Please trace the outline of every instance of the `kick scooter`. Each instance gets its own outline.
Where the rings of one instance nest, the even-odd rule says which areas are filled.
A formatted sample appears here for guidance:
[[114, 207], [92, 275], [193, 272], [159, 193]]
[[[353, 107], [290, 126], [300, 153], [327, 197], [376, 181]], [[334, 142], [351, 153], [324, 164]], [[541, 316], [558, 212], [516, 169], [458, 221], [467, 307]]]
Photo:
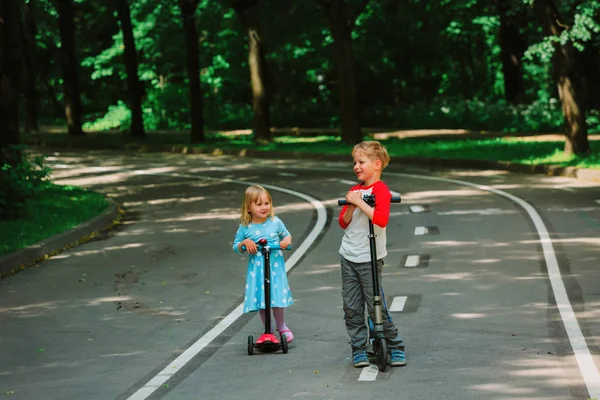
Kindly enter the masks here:
[[[274, 352], [280, 349], [285, 355], [288, 351], [288, 344], [286, 335], [280, 333], [278, 339], [271, 331], [270, 283], [270, 255], [272, 250], [284, 250], [279, 247], [269, 246], [267, 240], [263, 238], [258, 241], [257, 244], [265, 258], [264, 269], [265, 322], [265, 332], [255, 342], [252, 335], [248, 335], [248, 345], [247, 350], [249, 355], [253, 355], [255, 348], [263, 352]], [[242, 250], [246, 252], [246, 247], [242, 245]], [[289, 245], [286, 251], [292, 247]]]
[[[374, 297], [373, 301], [375, 317], [373, 323], [375, 336], [373, 339], [373, 349], [376, 357], [376, 361], [379, 371], [384, 371], [387, 367], [387, 356], [388, 354], [386, 341], [383, 328], [383, 310], [382, 291], [379, 282], [379, 278], [377, 272], [377, 263], [376, 254], [377, 256], [374, 228], [372, 221], [369, 218], [369, 235], [372, 279], [374, 292]], [[375, 195], [363, 195], [363, 199], [370, 207], [374, 208], [376, 203], [375, 199]], [[390, 203], [401, 203], [400, 196], [393, 196]], [[345, 200], [338, 200], [338, 205], [342, 206], [350, 204]]]

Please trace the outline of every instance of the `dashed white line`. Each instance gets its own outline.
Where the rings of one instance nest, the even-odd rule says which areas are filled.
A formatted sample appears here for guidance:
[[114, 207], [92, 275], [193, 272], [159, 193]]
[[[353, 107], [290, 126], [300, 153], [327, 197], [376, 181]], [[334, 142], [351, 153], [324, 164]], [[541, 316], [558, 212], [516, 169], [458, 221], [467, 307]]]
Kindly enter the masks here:
[[417, 205], [412, 205], [414, 206], [410, 206], [409, 208], [412, 213], [422, 213], [426, 210], [425, 209], [423, 206]]
[[375, 381], [378, 373], [378, 367], [375, 365], [369, 365], [368, 367], [364, 367], [362, 370], [358, 379], [358, 381]]
[[420, 263], [420, 256], [418, 255], [410, 255], [406, 258], [405, 267], [417, 267]]
[[402, 312], [403, 310], [407, 300], [407, 296], [395, 296], [389, 309], [390, 312]]
[[428, 229], [427, 227], [419, 226], [414, 228], [414, 235], [421, 236], [421, 235], [425, 235], [428, 233]]
[[[535, 208], [521, 198], [504, 191], [488, 186], [460, 180], [440, 177], [414, 174], [387, 172], [387, 176], [397, 176], [423, 180], [446, 182], [469, 187], [492, 193], [508, 199], [523, 208], [533, 223], [537, 232], [548, 272], [548, 276], [554, 295], [555, 300], [581, 374], [584, 380], [590, 398], [600, 398], [600, 373], [595, 363], [579, 324], [568, 296], [563, 280], [550, 235], [541, 217]], [[308, 167], [312, 170], [332, 170], [324, 168], [314, 168]], [[596, 202], [600, 205], [600, 198]]]

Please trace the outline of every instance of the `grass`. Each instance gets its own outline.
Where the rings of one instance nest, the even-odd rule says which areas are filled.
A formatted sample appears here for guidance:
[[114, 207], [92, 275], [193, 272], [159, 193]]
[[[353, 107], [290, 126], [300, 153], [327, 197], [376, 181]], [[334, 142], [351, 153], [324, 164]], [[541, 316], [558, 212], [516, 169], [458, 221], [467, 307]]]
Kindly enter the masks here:
[[47, 238], [65, 231], [87, 221], [100, 214], [108, 207], [108, 202], [101, 194], [71, 186], [49, 185], [46, 189], [35, 196], [27, 200], [26, 205], [17, 218], [6, 221], [0, 221], [0, 254], [8, 253], [39, 242]]
[[[597, 149], [600, 139], [600, 135], [589, 135], [592, 151], [597, 150], [586, 157], [568, 156], [564, 155], [564, 140], [557, 135], [547, 136], [522, 136], [488, 137], [484, 134], [474, 135], [447, 135], [443, 138], [428, 136], [420, 136], [400, 138], [394, 137], [380, 140], [387, 148], [392, 157], [423, 157], [430, 158], [505, 161], [524, 164], [540, 164], [600, 169], [600, 153]], [[141, 139], [129, 138], [119, 133], [92, 133], [80, 138], [71, 138], [63, 133], [47, 133], [24, 136], [24, 143], [42, 145], [49, 147], [62, 147], [67, 146], [96, 149], [133, 149], [141, 151], [160, 148], [166, 149], [170, 146], [189, 146], [189, 134], [180, 132], [152, 133]], [[192, 147], [232, 149], [240, 150], [249, 148], [258, 150], [271, 151], [340, 154], [349, 154], [351, 147], [340, 142], [339, 137], [329, 134], [318, 135], [313, 133], [309, 136], [289, 134], [276, 135], [274, 142], [263, 145], [256, 145], [248, 134], [232, 134], [212, 133], [207, 135], [208, 143]]]

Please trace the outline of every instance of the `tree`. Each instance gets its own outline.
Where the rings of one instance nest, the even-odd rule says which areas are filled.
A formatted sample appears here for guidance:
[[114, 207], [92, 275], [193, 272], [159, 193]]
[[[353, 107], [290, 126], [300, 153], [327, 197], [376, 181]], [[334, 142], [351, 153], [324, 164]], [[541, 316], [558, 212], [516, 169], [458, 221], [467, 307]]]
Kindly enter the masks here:
[[552, 58], [555, 80], [557, 84], [559, 95], [562, 105], [562, 111], [564, 119], [564, 129], [566, 137], [564, 152], [568, 155], [572, 154], [583, 155], [590, 153], [590, 148], [585, 117], [585, 109], [581, 92], [581, 86], [576, 74], [576, 68], [572, 42], [567, 41], [563, 44], [557, 39], [567, 27], [561, 20], [553, 0], [535, 0], [533, 4], [534, 9], [540, 20], [543, 29], [546, 35], [556, 38], [553, 42], [554, 50]]
[[506, 101], [510, 103], [516, 103], [523, 99], [524, 95], [522, 58], [527, 48], [524, 37], [520, 34], [516, 10], [510, 10], [510, 2], [507, 0], [495, 0], [497, 12], [499, 16], [500, 24], [498, 33], [501, 52], [502, 69], [504, 78], [504, 92]]
[[247, 33], [248, 45], [248, 61], [251, 79], [253, 106], [253, 124], [254, 138], [256, 142], [270, 142], [272, 139], [271, 133], [270, 112], [270, 102], [267, 82], [266, 81], [266, 69], [265, 52], [260, 32], [259, 21], [257, 6], [258, 0], [231, 0], [231, 3]]
[[69, 135], [78, 136], [84, 135], [82, 128], [82, 110], [81, 99], [78, 75], [78, 62], [75, 53], [75, 28], [73, 0], [57, 0], [58, 5], [59, 23], [61, 42], [60, 52], [61, 56], [64, 94], [65, 98], [65, 116]]
[[36, 57], [35, 28], [35, 22], [33, 16], [33, 1], [23, 3], [21, 10], [21, 34], [23, 45], [23, 62], [24, 66], [23, 70], [25, 75], [24, 84], [24, 90], [26, 102], [25, 105], [25, 129], [27, 132], [39, 130], [38, 119], [38, 111], [37, 78]]
[[351, 35], [358, 17], [368, 5], [369, 0], [362, 0], [352, 12], [345, 0], [318, 0], [326, 13], [329, 22], [335, 50], [338, 70], [338, 78], [340, 97], [340, 113], [342, 129], [342, 141], [351, 144], [356, 144], [362, 140], [362, 135], [359, 118], [357, 94], [352, 47], [352, 39]]
[[186, 68], [189, 82], [190, 104], [191, 128], [190, 143], [203, 143], [206, 141], [204, 131], [204, 106], [203, 95], [200, 78], [199, 56], [198, 43], [198, 36], [196, 27], [195, 13], [200, 0], [180, 0], [181, 16], [185, 35], [186, 59]]
[[18, 96], [17, 83], [20, 79], [19, 71], [20, 69], [20, 55], [19, 49], [21, 49], [19, 20], [20, 22], [19, 3], [11, 0], [0, 0], [0, 166], [2, 166], [6, 161], [16, 159], [8, 154], [10, 146], [19, 144]]
[[142, 112], [142, 105], [143, 89], [138, 76], [138, 69], [137, 52], [132, 28], [130, 10], [128, 0], [114, 0], [123, 36], [124, 50], [124, 58], [127, 74], [128, 89], [130, 98], [130, 107], [132, 115], [130, 132], [132, 137], [144, 137], [145, 135]]

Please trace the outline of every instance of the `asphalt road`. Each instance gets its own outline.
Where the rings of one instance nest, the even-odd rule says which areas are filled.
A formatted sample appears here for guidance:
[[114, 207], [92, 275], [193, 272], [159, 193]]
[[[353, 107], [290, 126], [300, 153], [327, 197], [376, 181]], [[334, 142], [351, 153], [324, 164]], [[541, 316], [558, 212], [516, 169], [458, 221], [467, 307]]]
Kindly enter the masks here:
[[[600, 398], [599, 358], [600, 306], [600, 184], [563, 178], [516, 174], [500, 171], [430, 170], [391, 164], [382, 176], [392, 191], [402, 194], [403, 204], [393, 205], [388, 231], [388, 252], [383, 280], [387, 303], [406, 343], [408, 366], [377, 373], [376, 367], [353, 369], [341, 306], [338, 247], [343, 233], [337, 224], [338, 202], [354, 180], [350, 163], [319, 161], [103, 152], [81, 153], [51, 153], [55, 183], [85, 186], [105, 194], [124, 206], [125, 216], [122, 226], [23, 272], [0, 280], [0, 397], [15, 399], [164, 399], [173, 400], [196, 399], [537, 399], [554, 400]], [[240, 313], [247, 261], [231, 250], [244, 189], [253, 182], [269, 187], [277, 213], [292, 233], [294, 250], [286, 255], [290, 284], [295, 302], [288, 310], [288, 324], [296, 336], [287, 353], [246, 355], [247, 337], [263, 332], [258, 316]]]

